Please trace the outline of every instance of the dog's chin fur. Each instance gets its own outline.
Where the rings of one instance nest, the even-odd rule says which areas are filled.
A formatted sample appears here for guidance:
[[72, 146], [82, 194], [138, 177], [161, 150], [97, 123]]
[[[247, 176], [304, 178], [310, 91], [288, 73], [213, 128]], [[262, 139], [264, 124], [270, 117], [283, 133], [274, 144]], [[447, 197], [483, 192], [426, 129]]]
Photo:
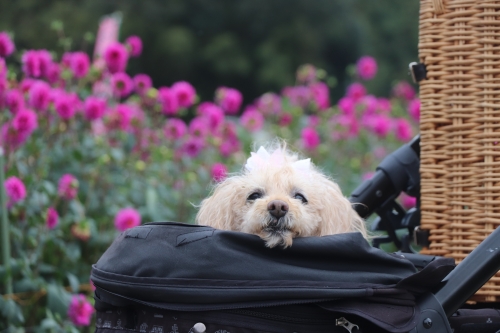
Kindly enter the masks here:
[[[244, 170], [241, 174], [232, 176], [217, 184], [211, 196], [202, 201], [196, 220], [198, 224], [207, 225], [220, 229], [238, 231], [258, 235], [263, 239], [268, 247], [280, 246], [285, 247], [292, 246], [294, 238], [298, 237], [331, 235], [340, 233], [360, 231], [366, 238], [367, 234], [364, 222], [353, 209], [350, 202], [343, 196], [337, 184], [321, 173], [312, 164], [310, 170], [304, 171], [296, 169], [291, 164], [299, 159], [296, 154], [292, 154], [282, 147], [277, 147], [284, 156], [285, 163], [275, 164], [266, 164], [252, 171]], [[268, 203], [274, 200], [279, 200], [287, 204], [289, 208], [287, 213], [278, 220], [271, 215], [268, 210]], [[258, 192], [262, 196], [254, 200], [248, 199], [251, 194]], [[304, 203], [297, 194], [302, 195], [308, 201]]]

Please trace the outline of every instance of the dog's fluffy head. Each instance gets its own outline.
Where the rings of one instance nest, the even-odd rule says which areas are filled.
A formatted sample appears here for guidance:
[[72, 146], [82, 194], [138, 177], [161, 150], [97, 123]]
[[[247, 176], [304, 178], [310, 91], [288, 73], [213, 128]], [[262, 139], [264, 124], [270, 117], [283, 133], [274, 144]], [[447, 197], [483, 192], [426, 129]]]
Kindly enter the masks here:
[[211, 196], [202, 201], [200, 209], [196, 218], [198, 224], [208, 225], [219, 229], [239, 231], [258, 235], [265, 240], [268, 247], [280, 245], [284, 247], [290, 246], [294, 237], [319, 236], [348, 232], [359, 231], [366, 237], [366, 229], [363, 221], [352, 208], [351, 204], [342, 194], [338, 185], [320, 172], [307, 160], [298, 161], [298, 155], [288, 151], [282, 145], [271, 151], [269, 159], [250, 167], [250, 158], [243, 173], [232, 176], [217, 184]]

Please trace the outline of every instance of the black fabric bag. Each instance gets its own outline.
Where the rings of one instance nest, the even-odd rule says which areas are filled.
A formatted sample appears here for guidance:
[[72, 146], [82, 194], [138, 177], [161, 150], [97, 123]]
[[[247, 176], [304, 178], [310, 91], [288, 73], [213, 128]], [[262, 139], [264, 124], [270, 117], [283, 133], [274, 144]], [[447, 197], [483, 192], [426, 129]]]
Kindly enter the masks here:
[[[91, 278], [96, 287], [96, 309], [98, 313], [97, 331], [102, 333], [122, 327], [145, 333], [161, 333], [159, 327], [170, 332], [174, 324], [186, 331], [201, 319], [215, 332], [217, 325], [230, 328], [221, 328], [222, 332], [293, 332], [293, 328], [310, 327], [295, 332], [345, 332], [349, 325], [345, 321], [364, 326], [364, 331], [407, 332], [414, 327], [419, 313], [415, 306], [415, 297], [435, 287], [454, 267], [452, 259], [436, 259], [418, 273], [412, 263], [400, 255], [388, 254], [371, 246], [358, 232], [321, 237], [296, 238], [291, 248], [267, 248], [259, 237], [242, 233], [217, 230], [204, 226], [165, 222], [153, 223], [127, 230], [119, 236], [93, 267]], [[165, 318], [178, 318], [167, 322]], [[140, 326], [149, 328], [143, 332]], [[164, 324], [154, 324], [155, 320]]]

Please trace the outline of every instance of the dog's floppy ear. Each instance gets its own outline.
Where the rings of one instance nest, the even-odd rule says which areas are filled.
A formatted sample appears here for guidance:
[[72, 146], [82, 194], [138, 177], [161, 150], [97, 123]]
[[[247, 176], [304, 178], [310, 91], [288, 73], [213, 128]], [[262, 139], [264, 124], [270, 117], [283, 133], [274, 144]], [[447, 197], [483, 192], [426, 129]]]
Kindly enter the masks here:
[[235, 230], [232, 226], [235, 222], [236, 216], [235, 211], [234, 200], [237, 195], [235, 192], [235, 183], [236, 181], [234, 177], [231, 177], [226, 179], [222, 182], [216, 185], [212, 195], [202, 201], [196, 219], [197, 224], [210, 226], [217, 229], [230, 230]]
[[354, 209], [348, 199], [344, 197], [338, 185], [325, 177], [323, 181], [325, 186], [321, 189], [325, 192], [320, 197], [322, 209], [321, 209], [320, 213], [322, 220], [319, 232], [321, 236], [349, 232], [361, 232], [364, 237], [368, 238], [367, 232], [364, 220], [360, 217]]

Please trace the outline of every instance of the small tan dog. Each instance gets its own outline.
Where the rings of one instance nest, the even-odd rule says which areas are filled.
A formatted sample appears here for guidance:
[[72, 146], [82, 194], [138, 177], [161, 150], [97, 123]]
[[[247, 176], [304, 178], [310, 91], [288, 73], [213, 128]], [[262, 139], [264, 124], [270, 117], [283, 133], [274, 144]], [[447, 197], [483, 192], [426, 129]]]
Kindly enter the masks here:
[[320, 236], [359, 231], [366, 237], [367, 233], [364, 222], [353, 209], [350, 202], [343, 196], [338, 185], [316, 169], [309, 159], [299, 160], [297, 154], [289, 152], [284, 145], [280, 145], [269, 152], [263, 146], [249, 158], [242, 173], [228, 178], [216, 185], [212, 195], [202, 201], [196, 220], [198, 224], [210, 226], [219, 229], [245, 232], [260, 236], [269, 248], [279, 245], [286, 247], [291, 246], [294, 237]]

